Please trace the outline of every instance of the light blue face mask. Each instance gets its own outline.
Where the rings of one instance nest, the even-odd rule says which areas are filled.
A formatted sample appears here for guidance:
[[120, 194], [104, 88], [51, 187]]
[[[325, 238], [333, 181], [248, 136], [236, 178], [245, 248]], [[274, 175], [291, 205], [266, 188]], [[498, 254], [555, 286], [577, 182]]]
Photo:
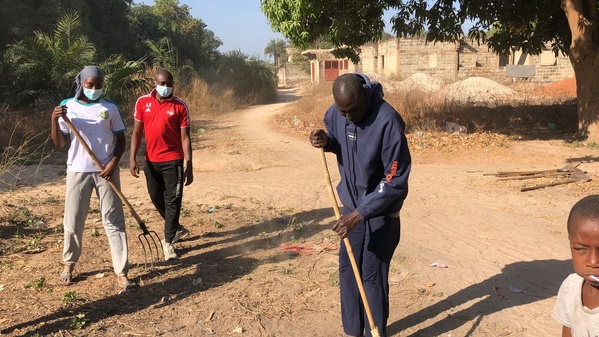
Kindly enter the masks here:
[[98, 90], [90, 89], [84, 89], [83, 91], [85, 96], [90, 100], [93, 101], [98, 100], [102, 93], [102, 89], [96, 89]]
[[172, 87], [162, 86], [157, 85], [156, 88], [157, 93], [162, 97], [167, 97], [171, 95], [173, 91], [173, 89]]

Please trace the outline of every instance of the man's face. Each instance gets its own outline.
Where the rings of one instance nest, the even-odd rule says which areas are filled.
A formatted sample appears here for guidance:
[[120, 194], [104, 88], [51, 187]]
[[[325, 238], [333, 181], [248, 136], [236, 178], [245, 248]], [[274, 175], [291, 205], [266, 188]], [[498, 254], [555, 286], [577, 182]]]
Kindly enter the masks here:
[[174, 82], [173, 79], [170, 79], [166, 76], [162, 74], [157, 74], [154, 79], [155, 83], [155, 85], [159, 86], [172, 87], [173, 87]]
[[590, 276], [599, 277], [599, 220], [595, 219], [586, 219], [574, 216], [570, 221], [569, 230], [569, 238], [574, 270], [578, 275], [586, 279], [592, 286], [599, 287], [599, 282]]
[[366, 113], [366, 92], [364, 92], [363, 95], [353, 95], [350, 93], [345, 93], [338, 95], [334, 97], [335, 103], [338, 109], [343, 116], [350, 121], [355, 124], [356, 124], [363, 120]]

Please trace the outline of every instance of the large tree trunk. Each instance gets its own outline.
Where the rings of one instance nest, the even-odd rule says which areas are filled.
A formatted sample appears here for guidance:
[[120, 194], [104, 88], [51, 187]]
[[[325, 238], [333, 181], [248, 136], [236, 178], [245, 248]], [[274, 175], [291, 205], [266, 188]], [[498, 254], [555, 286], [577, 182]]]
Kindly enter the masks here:
[[561, 0], [562, 8], [567, 18], [572, 36], [569, 56], [574, 70], [577, 83], [577, 95], [579, 130], [579, 136], [591, 141], [599, 143], [599, 47], [596, 43], [598, 22], [597, 0]]
[[599, 143], [599, 52], [595, 51], [592, 53], [570, 53], [570, 59], [574, 69], [577, 85], [577, 101], [578, 123], [578, 135], [582, 138], [594, 142]]

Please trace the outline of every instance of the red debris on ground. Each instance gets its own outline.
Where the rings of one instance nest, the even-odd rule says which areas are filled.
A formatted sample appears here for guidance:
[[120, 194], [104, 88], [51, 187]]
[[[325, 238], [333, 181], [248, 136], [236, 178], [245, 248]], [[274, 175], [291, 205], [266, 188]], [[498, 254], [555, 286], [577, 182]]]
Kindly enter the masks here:
[[278, 247], [282, 252], [298, 254], [307, 255], [314, 251], [319, 252], [323, 250], [337, 250], [338, 247], [330, 243], [322, 242], [316, 244], [312, 243], [302, 244], [297, 244], [283, 243]]
[[576, 83], [576, 78], [568, 78], [550, 84], [533, 91], [531, 94], [537, 96], [560, 97], [570, 97], [575, 98], [577, 94]]

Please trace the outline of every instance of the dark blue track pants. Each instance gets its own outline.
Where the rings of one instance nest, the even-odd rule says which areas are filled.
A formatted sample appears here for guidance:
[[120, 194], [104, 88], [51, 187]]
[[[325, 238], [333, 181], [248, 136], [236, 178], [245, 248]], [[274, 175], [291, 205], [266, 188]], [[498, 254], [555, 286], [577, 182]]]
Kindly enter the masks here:
[[[388, 279], [390, 262], [400, 239], [400, 221], [396, 214], [392, 216], [379, 216], [360, 222], [347, 236], [351, 244], [355, 259], [361, 274], [365, 292], [372, 314], [374, 322], [378, 329], [381, 337], [386, 337], [386, 327], [389, 314], [389, 288]], [[367, 336], [371, 336], [371, 331], [361, 298], [354, 273], [343, 240], [341, 241], [339, 256], [339, 265], [341, 300], [341, 310], [343, 327], [346, 334], [353, 336], [361, 336], [365, 330]]]

